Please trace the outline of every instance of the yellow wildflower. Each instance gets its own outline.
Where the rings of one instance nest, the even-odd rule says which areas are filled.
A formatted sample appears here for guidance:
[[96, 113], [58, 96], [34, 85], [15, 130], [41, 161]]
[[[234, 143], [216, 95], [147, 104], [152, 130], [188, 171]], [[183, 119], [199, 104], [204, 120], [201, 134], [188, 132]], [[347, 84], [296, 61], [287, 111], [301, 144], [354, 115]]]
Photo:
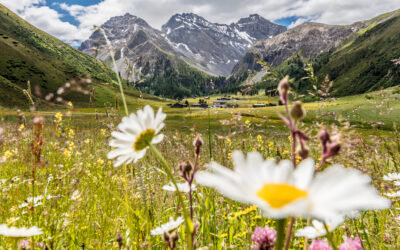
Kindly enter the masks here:
[[68, 135], [70, 136], [68, 137], [72, 137], [76, 134], [75, 133], [73, 129], [69, 129]]
[[245, 124], [249, 126], [250, 125], [250, 121], [248, 119], [247, 121], [246, 119]]
[[63, 116], [61, 112], [58, 112], [55, 116], [55, 117], [57, 121], [57, 122], [61, 122], [62, 120], [62, 116]]
[[8, 151], [5, 151], [4, 156], [5, 159], [7, 160], [9, 158], [13, 155], [11, 151], [10, 150], [6, 150]]
[[64, 151], [64, 155], [69, 158], [71, 155], [71, 153], [68, 148], [65, 148]]
[[24, 130], [25, 127], [24, 124], [21, 124], [18, 130], [20, 131], [20, 132]]
[[104, 162], [100, 157], [97, 162], [99, 165], [103, 165], [104, 163]]

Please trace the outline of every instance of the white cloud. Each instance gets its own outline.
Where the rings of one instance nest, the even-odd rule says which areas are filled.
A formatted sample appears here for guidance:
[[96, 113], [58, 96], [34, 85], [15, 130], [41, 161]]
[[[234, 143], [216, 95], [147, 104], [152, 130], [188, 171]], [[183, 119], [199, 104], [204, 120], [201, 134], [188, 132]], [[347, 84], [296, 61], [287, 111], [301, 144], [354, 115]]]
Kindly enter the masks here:
[[11, 10], [15, 12], [23, 11], [26, 8], [28, 8], [34, 5], [39, 4], [45, 3], [45, 0], [1, 0], [0, 3], [5, 5], [6, 6]]
[[75, 26], [67, 22], [60, 21], [61, 16], [58, 12], [46, 6], [42, 6], [40, 7], [33, 7], [25, 9], [21, 14], [21, 17], [25, 19], [25, 20], [29, 20], [31, 24], [62, 40], [66, 41], [81, 40], [81, 31]]
[[274, 0], [161, 0], [103, 0], [97, 4], [89, 6], [71, 5], [65, 0], [59, 0], [59, 6], [65, 10], [79, 22], [79, 26], [74, 26], [60, 20], [61, 16], [52, 9], [37, 6], [37, 4], [46, 2], [44, 0], [0, 0], [0, 1], [38, 27], [64, 40], [80, 39], [85, 40], [90, 36], [93, 25], [101, 25], [113, 16], [129, 13], [141, 17], [154, 27], [159, 29], [174, 13], [192, 12], [202, 16], [212, 22], [224, 23], [228, 24], [250, 14], [257, 13], [270, 20], [294, 16], [302, 17], [289, 26], [293, 27], [305, 21], [312, 21], [330, 24], [350, 24], [354, 22], [369, 19], [383, 13], [400, 8], [400, 0], [394, 0], [282, 0], [278, 1]]
[[296, 21], [291, 23], [288, 27], [290, 29], [291, 29], [297, 26], [306, 22], [308, 22], [312, 19], [304, 18], [298, 18]]

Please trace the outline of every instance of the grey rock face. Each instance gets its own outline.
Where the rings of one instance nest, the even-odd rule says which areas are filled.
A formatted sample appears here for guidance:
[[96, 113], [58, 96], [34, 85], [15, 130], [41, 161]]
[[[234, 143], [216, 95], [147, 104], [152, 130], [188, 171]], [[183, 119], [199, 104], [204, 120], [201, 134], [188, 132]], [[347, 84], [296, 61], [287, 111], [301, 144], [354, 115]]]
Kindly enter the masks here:
[[233, 23], [229, 25], [223, 24], [212, 23], [199, 16], [192, 13], [184, 13], [172, 16], [168, 22], [162, 26], [163, 35], [177, 51], [195, 63], [200, 65], [210, 72], [216, 75], [228, 75], [231, 71], [233, 67], [244, 55], [250, 46], [259, 39], [269, 38], [285, 31], [286, 27], [275, 24], [255, 14], [248, 17], [240, 19], [238, 23]]
[[[229, 25], [212, 23], [197, 15], [191, 14], [176, 14], [163, 26], [161, 31], [154, 29], [145, 21], [138, 17], [128, 14], [111, 18], [101, 26], [105, 31], [112, 45], [120, 72], [122, 76], [132, 81], [136, 81], [155, 73], [162, 72], [165, 65], [176, 67], [183, 61], [192, 66], [213, 75], [228, 75], [232, 70], [235, 64], [239, 62], [253, 43], [260, 39], [272, 37], [286, 30], [284, 26], [275, 24], [257, 15], [252, 15]], [[82, 43], [79, 49], [87, 54], [96, 55], [98, 59], [110, 64], [109, 50], [106, 45], [104, 37], [100, 32], [96, 32], [86, 41]], [[93, 48], [98, 48], [96, 52]]]
[[260, 59], [269, 63], [273, 66], [277, 66], [295, 53], [301, 52], [303, 56], [309, 59], [324, 51], [336, 46], [346, 38], [353, 32], [351, 28], [346, 28], [339, 26], [316, 23], [311, 22], [303, 24], [269, 39], [260, 40], [253, 45], [248, 51], [244, 57], [234, 68], [232, 73], [236, 76], [242, 74], [248, 70], [261, 70], [260, 65], [256, 63], [256, 60]]
[[[105, 31], [112, 45], [118, 67], [122, 76], [132, 81], [136, 81], [148, 75], [164, 71], [164, 66], [170, 64], [174, 59], [175, 50], [170, 45], [164, 38], [158, 30], [154, 29], [142, 19], [126, 13], [124, 16], [113, 17], [101, 26]], [[79, 49], [88, 54], [95, 55], [96, 53], [92, 48], [98, 48], [97, 58], [109, 64], [110, 62], [109, 49], [106, 45], [103, 35], [99, 32], [94, 32], [87, 41], [83, 42]]]

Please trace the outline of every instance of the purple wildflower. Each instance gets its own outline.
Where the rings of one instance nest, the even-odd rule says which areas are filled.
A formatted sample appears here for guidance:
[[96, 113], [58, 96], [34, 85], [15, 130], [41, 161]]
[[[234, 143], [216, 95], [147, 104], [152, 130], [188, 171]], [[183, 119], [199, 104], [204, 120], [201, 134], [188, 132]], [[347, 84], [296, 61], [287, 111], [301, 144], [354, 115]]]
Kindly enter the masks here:
[[361, 250], [363, 249], [361, 239], [358, 237], [354, 238], [346, 238], [346, 240], [339, 246], [339, 250]]
[[313, 239], [311, 245], [309, 246], [309, 250], [333, 250], [333, 249], [326, 240], [321, 240]]
[[259, 227], [255, 228], [254, 232], [251, 238], [251, 240], [256, 244], [252, 246], [252, 249], [259, 250], [268, 250], [273, 249], [274, 246], [276, 242], [277, 237], [277, 233], [274, 229], [267, 226], [263, 227]]

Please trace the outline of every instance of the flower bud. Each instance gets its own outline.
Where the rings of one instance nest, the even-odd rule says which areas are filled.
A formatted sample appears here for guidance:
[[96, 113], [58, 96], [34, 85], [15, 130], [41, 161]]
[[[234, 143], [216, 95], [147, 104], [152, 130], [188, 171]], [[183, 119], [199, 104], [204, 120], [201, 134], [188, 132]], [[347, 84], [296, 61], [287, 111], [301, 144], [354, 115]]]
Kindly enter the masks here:
[[3, 144], [4, 140], [4, 132], [3, 128], [0, 127], [0, 146]]
[[296, 101], [293, 106], [290, 113], [291, 117], [296, 121], [300, 120], [301, 119], [305, 117], [306, 112], [303, 107], [301, 101]]
[[167, 243], [169, 244], [170, 240], [170, 236], [168, 232], [164, 232], [163, 235], [163, 240]]
[[329, 156], [329, 157], [333, 157], [338, 155], [341, 148], [341, 144], [338, 142], [334, 142], [332, 143], [328, 143], [327, 146], [327, 152]]
[[201, 147], [204, 143], [204, 142], [200, 135], [198, 133], [193, 143], [194, 146], [197, 147]]
[[285, 76], [280, 82], [278, 86], [278, 90], [280, 95], [280, 98], [283, 104], [286, 105], [287, 103], [287, 98], [290, 87], [289, 84], [289, 76]]
[[193, 171], [193, 166], [191, 162], [189, 161], [182, 161], [184, 162], [180, 162], [178, 166], [179, 169], [182, 174], [182, 177], [186, 180], [188, 180], [190, 177]]
[[329, 132], [325, 129], [322, 129], [318, 134], [318, 138], [323, 142], [321, 143], [325, 143], [329, 141], [330, 141], [330, 136]]
[[116, 240], [120, 249], [122, 248], [123, 244], [124, 237], [123, 239], [123, 237], [119, 232], [116, 237]]
[[172, 243], [176, 242], [179, 238], [179, 236], [177, 232], [175, 230], [174, 232], [170, 234], [170, 240]]
[[309, 154], [309, 149], [305, 146], [303, 147], [298, 151], [298, 155], [302, 158], [304, 159], [308, 158]]

